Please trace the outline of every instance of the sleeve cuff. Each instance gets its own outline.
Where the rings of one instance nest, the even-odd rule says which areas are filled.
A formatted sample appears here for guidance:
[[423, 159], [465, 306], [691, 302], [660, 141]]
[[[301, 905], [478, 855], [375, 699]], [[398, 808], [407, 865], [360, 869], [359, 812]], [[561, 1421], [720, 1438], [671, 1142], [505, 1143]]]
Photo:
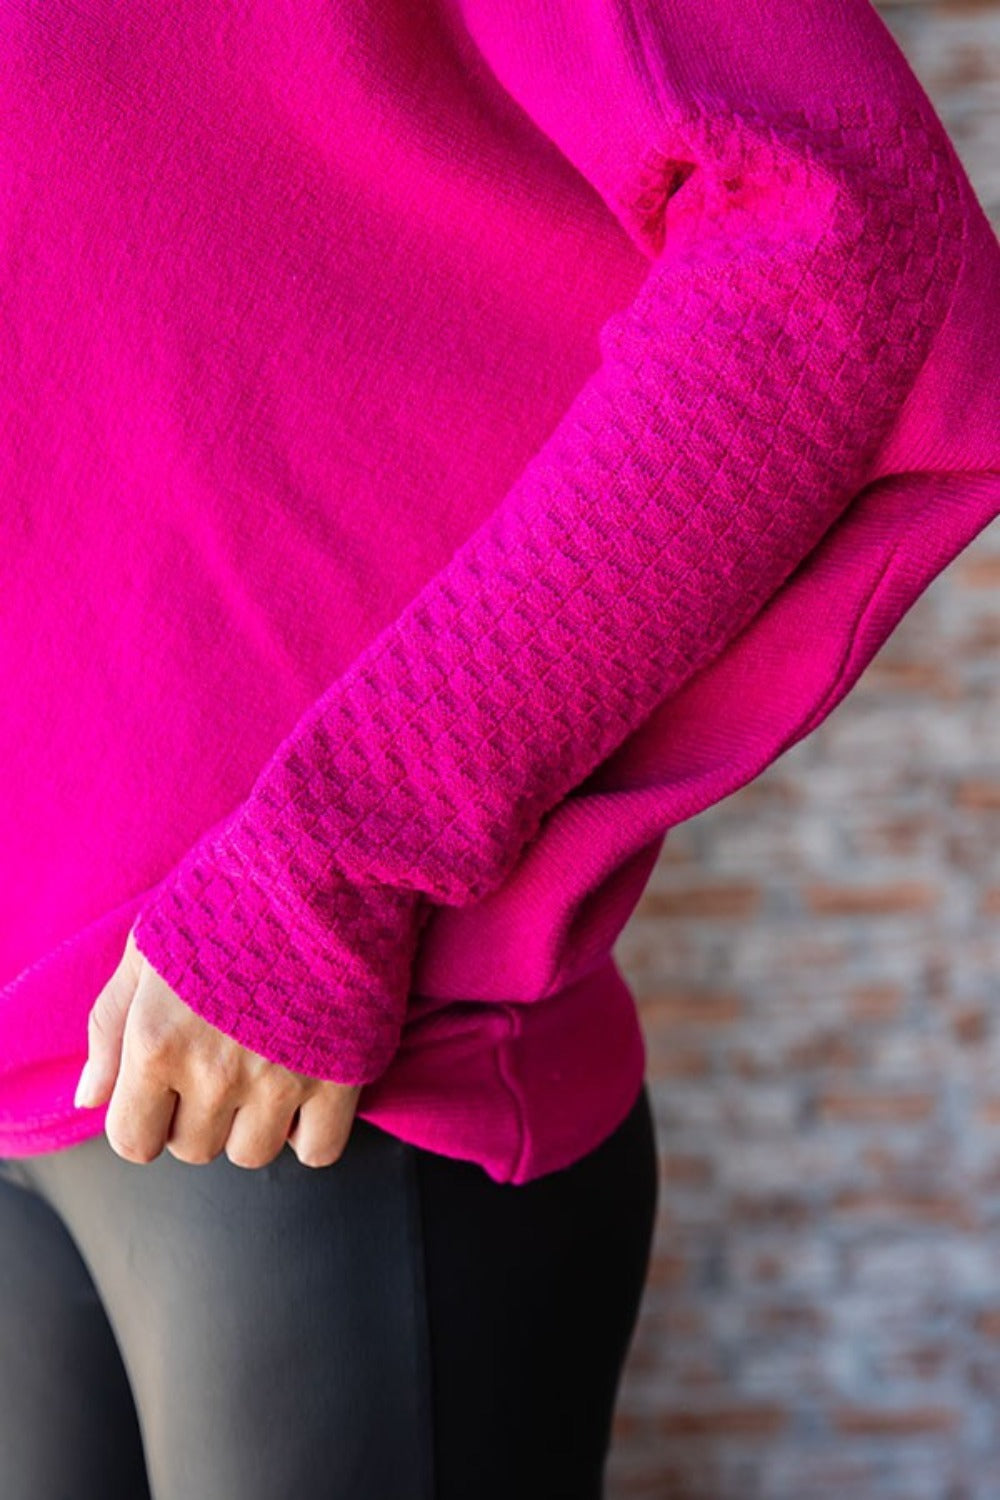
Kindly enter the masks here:
[[296, 1072], [353, 1086], [371, 1082], [385, 1070], [399, 1046], [423, 906], [417, 893], [352, 881], [330, 864], [320, 879], [293, 890], [293, 866], [250, 850], [247, 826], [238, 816], [193, 845], [143, 908], [132, 929], [137, 949], [189, 1008], [242, 1045]]

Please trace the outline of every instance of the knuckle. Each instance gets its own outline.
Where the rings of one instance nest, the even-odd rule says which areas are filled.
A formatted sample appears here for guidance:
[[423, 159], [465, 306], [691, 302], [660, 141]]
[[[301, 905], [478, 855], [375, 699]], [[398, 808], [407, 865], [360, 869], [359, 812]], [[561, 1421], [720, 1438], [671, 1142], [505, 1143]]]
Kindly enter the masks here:
[[233, 1094], [237, 1086], [239, 1074], [237, 1069], [229, 1060], [218, 1057], [205, 1058], [196, 1055], [191, 1058], [191, 1067], [199, 1097], [209, 1105], [220, 1104], [227, 1098]]
[[159, 1061], [169, 1054], [171, 1043], [170, 1028], [158, 1020], [139, 1016], [129, 1034], [129, 1040], [137, 1055], [147, 1062]]
[[276, 1106], [290, 1105], [298, 1100], [301, 1094], [301, 1084], [290, 1074], [275, 1070], [263, 1073], [255, 1086], [267, 1103]]

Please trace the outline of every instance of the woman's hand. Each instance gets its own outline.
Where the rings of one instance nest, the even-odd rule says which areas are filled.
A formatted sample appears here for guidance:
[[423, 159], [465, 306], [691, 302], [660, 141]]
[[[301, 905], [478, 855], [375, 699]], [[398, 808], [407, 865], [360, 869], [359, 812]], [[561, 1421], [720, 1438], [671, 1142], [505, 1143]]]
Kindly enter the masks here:
[[110, 1099], [104, 1130], [117, 1155], [139, 1164], [153, 1161], [164, 1147], [178, 1160], [204, 1165], [223, 1151], [236, 1166], [261, 1167], [277, 1157], [287, 1140], [304, 1166], [327, 1166], [339, 1158], [349, 1137], [361, 1088], [307, 1077], [265, 1059], [224, 1034], [186, 1006], [139, 951], [130, 932], [119, 966], [98, 996], [88, 1017], [88, 1058], [75, 1101], [78, 1107], [96, 1107]]

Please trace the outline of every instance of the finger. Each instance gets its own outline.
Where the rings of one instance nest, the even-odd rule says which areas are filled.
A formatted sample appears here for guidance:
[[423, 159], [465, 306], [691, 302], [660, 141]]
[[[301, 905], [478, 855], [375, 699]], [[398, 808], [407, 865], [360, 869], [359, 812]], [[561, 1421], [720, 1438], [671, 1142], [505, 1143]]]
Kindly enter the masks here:
[[88, 1057], [78, 1085], [74, 1103], [77, 1108], [93, 1108], [105, 1103], [111, 1095], [119, 1072], [124, 1028], [129, 1010], [134, 998], [141, 967], [141, 956], [133, 949], [127, 948], [115, 971], [98, 995], [89, 1013], [87, 1023]]
[[233, 1101], [207, 1103], [196, 1095], [181, 1093], [178, 1099], [165, 1144], [167, 1151], [177, 1159], [190, 1164], [206, 1164], [214, 1159], [224, 1150], [238, 1107]]
[[224, 1149], [227, 1157], [233, 1165], [247, 1169], [257, 1169], [270, 1163], [280, 1154], [285, 1145], [295, 1112], [291, 1107], [279, 1115], [262, 1111], [260, 1105], [246, 1104], [236, 1110]]
[[185, 1043], [183, 1080], [173, 1080], [179, 1094], [166, 1144], [167, 1150], [179, 1160], [195, 1164], [207, 1164], [223, 1151], [236, 1111], [248, 1087], [241, 1058], [243, 1052], [229, 1038], [216, 1036], [210, 1030]]
[[352, 1129], [356, 1097], [360, 1090], [333, 1090], [321, 1089], [305, 1100], [300, 1107], [298, 1122], [287, 1138], [302, 1165], [316, 1168], [331, 1165], [339, 1159], [345, 1149]]
[[141, 982], [127, 1016], [122, 1040], [121, 1063], [105, 1121], [105, 1132], [113, 1149], [126, 1160], [142, 1163], [151, 1162], [160, 1154], [168, 1137], [179, 1094], [176, 1060], [170, 1047], [169, 1036], [156, 1026], [155, 1014], [141, 1003], [149, 994]]

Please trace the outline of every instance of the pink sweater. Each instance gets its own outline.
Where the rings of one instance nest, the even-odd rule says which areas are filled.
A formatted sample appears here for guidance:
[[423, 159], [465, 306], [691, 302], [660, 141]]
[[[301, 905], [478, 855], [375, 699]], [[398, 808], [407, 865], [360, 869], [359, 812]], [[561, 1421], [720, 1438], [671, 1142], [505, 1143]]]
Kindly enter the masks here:
[[363, 1085], [358, 1114], [406, 1141], [480, 1163], [495, 1179], [521, 1183], [577, 1159], [611, 1132], [636, 1098], [646, 1059], [636, 1006], [611, 954], [671, 827], [743, 786], [827, 717], [929, 582], [1000, 512], [1000, 246], [931, 104], [868, 0], [772, 0], [765, 8], [715, 0], [298, 0], [297, 5], [11, 0], [0, 29], [0, 744], [0, 1154], [57, 1149], [103, 1129], [105, 1110], [73, 1110], [89, 1011], [129, 935], [186, 1004], [252, 1050], [306, 1074]]

